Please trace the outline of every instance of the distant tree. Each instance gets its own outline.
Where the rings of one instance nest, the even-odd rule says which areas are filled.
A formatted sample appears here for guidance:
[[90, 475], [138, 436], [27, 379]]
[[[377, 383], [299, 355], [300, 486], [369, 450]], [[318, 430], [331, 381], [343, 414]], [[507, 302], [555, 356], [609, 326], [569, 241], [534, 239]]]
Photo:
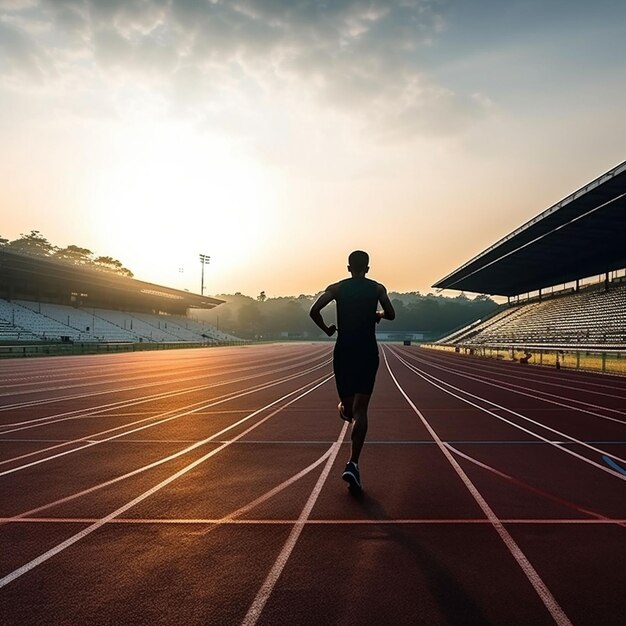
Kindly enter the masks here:
[[74, 245], [70, 245], [65, 248], [57, 249], [54, 253], [54, 257], [57, 259], [77, 264], [90, 264], [93, 262], [92, 257], [93, 253], [91, 250]]
[[7, 244], [9, 240], [0, 236], [0, 246], [3, 245]]
[[29, 234], [21, 234], [19, 238], [9, 242], [6, 246], [13, 251], [44, 256], [49, 256], [55, 251], [55, 247], [37, 230], [31, 230]]
[[265, 302], [267, 299], [267, 297], [265, 291], [261, 291], [259, 295], [257, 297], [257, 301], [261, 302]]
[[313, 331], [310, 326], [310, 319], [305, 310], [297, 300], [291, 300], [282, 304], [280, 308], [277, 312], [277, 316], [282, 325], [282, 330], [291, 333], [301, 333], [305, 331]]
[[94, 265], [106, 270], [122, 275], [132, 278], [134, 276], [132, 272], [128, 269], [124, 267], [120, 261], [109, 256], [100, 256], [93, 260]]
[[[252, 338], [261, 335], [265, 338], [278, 338], [285, 332], [300, 335], [316, 336], [317, 331], [308, 315], [308, 310], [316, 295], [284, 296], [262, 300], [258, 297], [254, 298], [238, 292], [234, 294], [219, 294], [215, 296], [226, 301], [210, 311], [199, 311], [198, 315], [210, 323], [216, 324], [218, 314], [220, 328], [238, 336]], [[422, 331], [434, 335], [440, 335], [460, 326], [471, 322], [488, 314], [497, 308], [497, 304], [488, 296], [479, 296], [473, 299], [464, 295], [452, 297], [433, 294], [422, 295], [418, 292], [404, 293], [391, 292], [390, 296], [396, 312], [396, 320], [384, 323], [385, 330], [396, 331]], [[328, 321], [333, 322], [334, 306], [330, 306], [328, 312]]]
[[256, 337], [261, 333], [261, 329], [263, 318], [257, 304], [254, 301], [243, 304], [240, 308], [238, 314], [238, 321], [239, 331], [242, 336], [251, 338]]

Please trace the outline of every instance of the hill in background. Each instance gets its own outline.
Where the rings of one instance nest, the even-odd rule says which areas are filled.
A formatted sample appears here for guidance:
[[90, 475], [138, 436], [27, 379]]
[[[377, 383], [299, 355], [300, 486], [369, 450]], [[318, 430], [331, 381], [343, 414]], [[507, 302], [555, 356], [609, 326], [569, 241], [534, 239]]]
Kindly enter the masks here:
[[[308, 314], [309, 308], [319, 294], [268, 298], [263, 291], [255, 298], [239, 293], [232, 294], [218, 294], [214, 297], [226, 302], [211, 311], [195, 311], [198, 317], [216, 326], [221, 330], [243, 338], [253, 338], [274, 339], [288, 337], [316, 338], [325, 336], [315, 327]], [[381, 323], [381, 330], [422, 332], [430, 339], [438, 337], [460, 326], [487, 315], [497, 308], [497, 303], [487, 296], [480, 295], [472, 300], [463, 294], [453, 297], [431, 294], [423, 295], [418, 292], [403, 293], [389, 292], [397, 315], [396, 320]], [[330, 324], [335, 318], [335, 310], [332, 304], [325, 310], [325, 318]]]

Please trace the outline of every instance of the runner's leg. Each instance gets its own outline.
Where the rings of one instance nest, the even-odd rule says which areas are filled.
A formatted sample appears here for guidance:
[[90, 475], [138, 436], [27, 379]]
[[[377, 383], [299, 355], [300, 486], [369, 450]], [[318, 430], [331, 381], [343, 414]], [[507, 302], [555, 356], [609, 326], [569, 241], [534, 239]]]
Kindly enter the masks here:
[[370, 399], [370, 394], [355, 393], [352, 406], [353, 426], [351, 435], [352, 443], [352, 452], [350, 461], [358, 464], [359, 457], [366, 437], [368, 426], [367, 410]]
[[353, 413], [354, 395], [342, 397], [340, 399], [343, 406], [343, 413], [348, 417], [350, 422], [353, 418]]

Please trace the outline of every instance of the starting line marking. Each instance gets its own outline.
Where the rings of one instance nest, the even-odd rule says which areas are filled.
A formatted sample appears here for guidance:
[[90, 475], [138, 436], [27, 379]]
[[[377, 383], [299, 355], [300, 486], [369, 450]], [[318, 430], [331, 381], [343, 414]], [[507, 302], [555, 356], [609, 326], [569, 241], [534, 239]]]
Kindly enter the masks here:
[[[550, 440], [447, 440], [443, 442], [452, 445], [544, 445], [548, 444], [571, 445], [580, 445], [573, 441]], [[199, 439], [130, 439], [106, 441], [92, 439], [80, 441], [96, 441], [104, 443], [128, 444], [141, 443], [155, 443], [159, 444], [172, 443], [196, 443]], [[246, 444], [320, 444], [331, 445], [335, 442], [328, 440], [241, 440], [235, 443], [239, 445]], [[436, 445], [436, 441], [430, 440], [368, 440], [365, 445]], [[73, 443], [77, 440], [63, 439], [24, 439], [20, 438], [10, 439], [0, 437], [0, 443], [54, 443], [58, 442]], [[625, 445], [626, 441], [594, 440], [580, 440], [584, 443], [592, 445]], [[215, 443], [223, 443], [227, 440], [214, 440]], [[351, 444], [347, 440], [345, 444]]]
[[[300, 522], [296, 519], [236, 519], [232, 518], [182, 519], [156, 518], [116, 518], [109, 521], [106, 525], [220, 525], [294, 525], [299, 522], [308, 525], [456, 525], [487, 525], [491, 524], [490, 520], [483, 518], [442, 518], [420, 519], [308, 519]], [[585, 525], [620, 525], [626, 523], [626, 519], [607, 519], [567, 518], [560, 519], [538, 518], [503, 518], [499, 521], [505, 524], [514, 524]], [[61, 524], [89, 524], [99, 521], [99, 518], [0, 518], [0, 523]]]

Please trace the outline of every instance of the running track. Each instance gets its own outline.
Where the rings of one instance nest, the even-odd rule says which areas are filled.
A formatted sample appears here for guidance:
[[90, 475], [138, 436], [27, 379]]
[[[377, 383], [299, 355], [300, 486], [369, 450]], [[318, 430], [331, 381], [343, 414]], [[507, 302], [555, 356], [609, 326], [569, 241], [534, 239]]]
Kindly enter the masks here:
[[361, 463], [365, 491], [361, 499], [350, 496], [340, 476], [349, 452], [349, 429], [338, 419], [328, 344], [279, 344], [275, 345], [2, 361], [0, 369], [0, 623], [8, 625], [51, 624], [290, 624], [624, 624], [626, 612], [624, 565], [626, 559], [626, 379], [535, 368], [393, 345], [381, 347], [381, 365], [370, 411], [370, 430]]

